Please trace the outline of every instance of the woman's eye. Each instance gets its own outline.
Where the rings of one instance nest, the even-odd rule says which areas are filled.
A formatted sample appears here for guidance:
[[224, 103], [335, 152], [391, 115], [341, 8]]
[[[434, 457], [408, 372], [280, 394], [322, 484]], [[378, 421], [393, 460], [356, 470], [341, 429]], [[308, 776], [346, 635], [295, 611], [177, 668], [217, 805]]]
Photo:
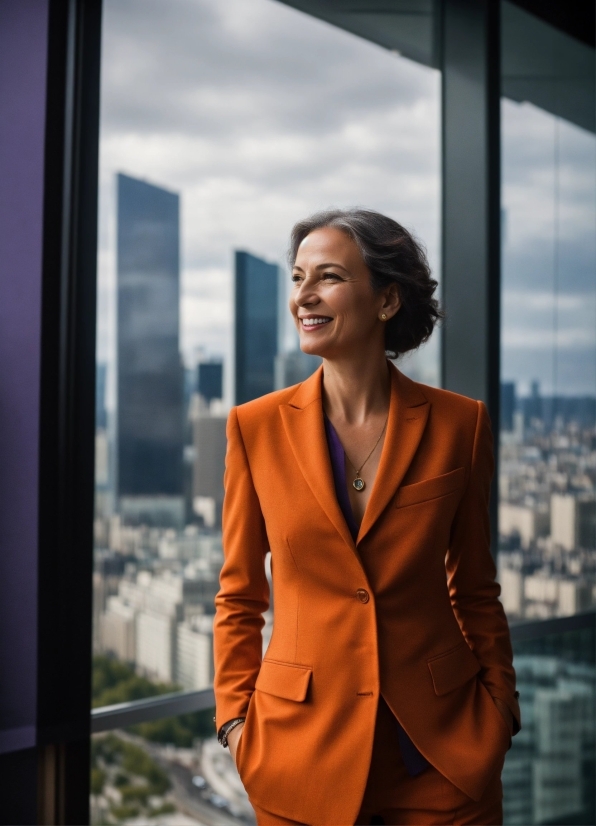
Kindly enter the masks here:
[[327, 280], [331, 279], [332, 280], [341, 280], [340, 276], [332, 272], [327, 272], [329, 273], [324, 273], [323, 278]]
[[296, 274], [293, 274], [291, 277], [292, 282], [296, 283], [296, 282], [300, 280], [300, 276]]

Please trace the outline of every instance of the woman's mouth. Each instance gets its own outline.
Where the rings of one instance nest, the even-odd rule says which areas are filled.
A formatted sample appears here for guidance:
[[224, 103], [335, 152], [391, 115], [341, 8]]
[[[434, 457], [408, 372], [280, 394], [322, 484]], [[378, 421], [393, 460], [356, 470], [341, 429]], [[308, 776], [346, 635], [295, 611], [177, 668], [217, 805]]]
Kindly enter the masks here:
[[323, 316], [315, 316], [317, 317], [300, 318], [302, 328], [307, 332], [311, 332], [319, 328], [332, 321], [332, 318]]

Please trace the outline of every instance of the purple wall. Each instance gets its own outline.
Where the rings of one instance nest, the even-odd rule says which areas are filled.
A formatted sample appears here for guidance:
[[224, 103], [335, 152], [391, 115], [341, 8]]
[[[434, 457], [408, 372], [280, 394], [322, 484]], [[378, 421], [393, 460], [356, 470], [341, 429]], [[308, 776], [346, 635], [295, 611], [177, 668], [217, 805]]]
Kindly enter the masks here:
[[37, 630], [38, 433], [40, 366], [40, 326], [42, 263], [42, 235], [48, 0], [0, 0], [0, 753], [35, 745]]

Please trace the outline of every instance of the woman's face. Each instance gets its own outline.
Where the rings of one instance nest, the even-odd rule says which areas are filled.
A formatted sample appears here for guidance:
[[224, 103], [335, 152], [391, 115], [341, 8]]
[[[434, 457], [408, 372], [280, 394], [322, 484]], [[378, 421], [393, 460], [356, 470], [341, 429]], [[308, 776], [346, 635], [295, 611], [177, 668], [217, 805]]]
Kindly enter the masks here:
[[292, 276], [294, 284], [289, 305], [297, 327], [302, 351], [329, 359], [345, 357], [357, 353], [359, 357], [371, 349], [384, 351], [384, 321], [379, 318], [383, 312], [390, 319], [400, 307], [395, 286], [379, 292], [372, 289], [370, 273], [355, 242], [343, 232], [332, 226], [312, 231], [299, 245]]

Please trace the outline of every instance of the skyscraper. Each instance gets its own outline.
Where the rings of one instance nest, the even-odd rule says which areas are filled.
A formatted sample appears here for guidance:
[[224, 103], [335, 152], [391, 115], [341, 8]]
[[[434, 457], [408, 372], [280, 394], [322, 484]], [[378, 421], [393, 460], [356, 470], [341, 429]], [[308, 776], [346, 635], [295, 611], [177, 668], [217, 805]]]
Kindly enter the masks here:
[[193, 474], [193, 498], [207, 498], [213, 500], [213, 525], [220, 525], [224, 493], [223, 478], [226, 449], [226, 416], [211, 415], [208, 411], [200, 411], [193, 421], [194, 463]]
[[99, 362], [96, 366], [96, 408], [95, 423], [96, 429], [101, 429], [105, 430], [107, 426], [106, 397], [107, 364]]
[[516, 387], [515, 382], [508, 381], [506, 382], [501, 382], [500, 411], [500, 429], [503, 431], [513, 431], [514, 427], [514, 415], [516, 408]]
[[269, 263], [244, 251], [235, 251], [235, 404], [244, 403], [274, 390], [275, 382], [274, 365], [278, 341], [278, 292], [279, 270], [277, 265]]
[[211, 361], [209, 362], [199, 362], [197, 369], [197, 379], [198, 392], [204, 399], [208, 403], [215, 399], [223, 399], [223, 363], [220, 361]]
[[118, 178], [118, 230], [117, 253], [118, 294], [117, 331], [118, 370], [118, 493], [122, 513], [137, 514], [138, 521], [151, 521], [152, 501], [162, 522], [171, 504], [174, 513], [182, 508], [183, 400], [183, 371], [179, 348], [179, 195], [119, 173]]

